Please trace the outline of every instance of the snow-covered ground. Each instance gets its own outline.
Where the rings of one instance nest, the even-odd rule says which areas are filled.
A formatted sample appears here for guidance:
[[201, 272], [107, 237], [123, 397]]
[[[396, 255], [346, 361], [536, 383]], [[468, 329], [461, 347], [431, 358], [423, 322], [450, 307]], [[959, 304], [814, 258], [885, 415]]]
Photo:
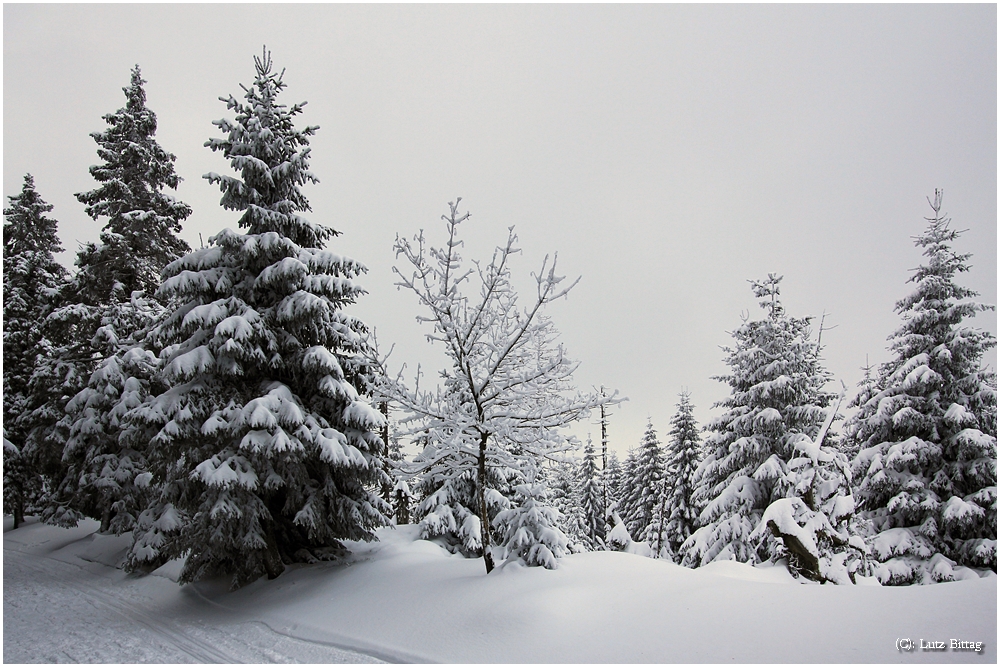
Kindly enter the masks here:
[[[929, 586], [903, 587], [802, 585], [780, 568], [755, 568], [735, 563], [718, 563], [695, 571], [630, 554], [600, 552], [567, 556], [556, 571], [507, 564], [486, 577], [482, 562], [452, 555], [434, 543], [417, 540], [414, 526], [379, 530], [380, 542], [354, 545], [350, 563], [291, 567], [275, 581], [260, 580], [234, 593], [222, 579], [181, 587], [171, 580], [179, 568], [171, 563], [149, 577], [128, 576], [113, 567], [123, 555], [128, 539], [97, 535], [92, 521], [70, 531], [31, 522], [13, 532], [9, 517], [4, 524], [3, 662], [450, 662], [534, 663], [711, 662], [997, 662], [997, 577]], [[982, 651], [921, 651], [919, 641], [982, 641]], [[912, 639], [914, 651], [898, 651], [898, 639]]]

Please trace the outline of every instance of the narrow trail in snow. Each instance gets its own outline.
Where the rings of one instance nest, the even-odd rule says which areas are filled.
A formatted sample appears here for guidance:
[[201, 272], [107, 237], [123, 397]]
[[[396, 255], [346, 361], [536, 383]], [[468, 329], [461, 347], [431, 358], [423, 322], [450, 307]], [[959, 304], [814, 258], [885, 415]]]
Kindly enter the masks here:
[[263, 623], [222, 619], [217, 610], [207, 616], [185, 604], [184, 614], [165, 614], [143, 590], [152, 583], [141, 579], [117, 581], [83, 566], [4, 545], [4, 627], [3, 662], [127, 662], [218, 663], [255, 662], [290, 663], [299, 662], [332, 663], [380, 662], [377, 658], [359, 652], [287, 636], [272, 630]]

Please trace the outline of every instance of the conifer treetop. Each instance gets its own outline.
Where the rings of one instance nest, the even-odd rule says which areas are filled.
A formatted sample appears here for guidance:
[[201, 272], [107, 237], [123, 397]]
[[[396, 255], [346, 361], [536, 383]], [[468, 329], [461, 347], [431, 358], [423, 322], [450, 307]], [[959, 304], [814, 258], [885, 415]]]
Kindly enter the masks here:
[[25, 175], [21, 193], [17, 195], [8, 196], [9, 205], [3, 212], [5, 217], [4, 228], [4, 259], [29, 250], [40, 250], [50, 253], [62, 252], [57, 235], [57, 221], [43, 215], [53, 210], [54, 206], [44, 201], [36, 191], [33, 177], [30, 173]]
[[240, 177], [209, 173], [204, 176], [210, 183], [218, 184], [223, 194], [220, 204], [227, 210], [245, 211], [238, 224], [253, 234], [275, 231], [291, 239], [300, 246], [321, 248], [326, 240], [339, 233], [331, 228], [311, 223], [294, 213], [312, 210], [300, 187], [308, 182], [315, 184], [320, 182], [308, 168], [310, 152], [308, 137], [314, 135], [319, 126], [307, 126], [301, 130], [294, 128], [294, 118], [303, 111], [305, 102], [288, 106], [277, 103], [277, 97], [286, 86], [283, 80], [284, 70], [275, 73], [270, 53], [265, 47], [261, 57], [254, 57], [256, 76], [254, 84], [248, 87], [242, 85], [245, 102], [232, 97], [219, 97], [236, 115], [234, 120], [222, 119], [213, 122], [227, 137], [209, 139], [204, 145], [214, 151], [222, 151]]
[[105, 164], [90, 166], [90, 175], [103, 186], [91, 191], [77, 194], [77, 200], [87, 205], [86, 213], [96, 220], [103, 215], [109, 218], [109, 227], [114, 231], [122, 233], [120, 216], [131, 211], [156, 208], [158, 214], [177, 218], [171, 230], [180, 231], [179, 221], [191, 215], [190, 207], [169, 197], [163, 198], [160, 191], [164, 188], [176, 189], [182, 179], [176, 174], [173, 164], [177, 157], [162, 148], [153, 138], [157, 129], [157, 115], [145, 106], [146, 95], [139, 65], [131, 71], [130, 85], [122, 88], [127, 100], [126, 107], [102, 117], [110, 128], [90, 134], [99, 145], [98, 154]]
[[[994, 310], [995, 306], [976, 303], [966, 300], [978, 296], [978, 292], [954, 283], [955, 274], [969, 272], [972, 253], [956, 254], [951, 245], [964, 231], [950, 228], [951, 218], [941, 212], [943, 191], [937, 188], [933, 200], [928, 199], [934, 215], [925, 219], [930, 223], [924, 233], [914, 238], [915, 245], [924, 248], [923, 254], [930, 261], [916, 268], [907, 282], [917, 284], [914, 291], [896, 303], [895, 309], [904, 319], [902, 326], [890, 336], [890, 349], [903, 357], [911, 357], [943, 342], [953, 328], [965, 319], [981, 312]], [[996, 343], [988, 333], [985, 337], [977, 335], [988, 348]]]
[[133, 290], [142, 290], [151, 295], [159, 286], [159, 273], [165, 265], [188, 252], [189, 245], [177, 236], [181, 229], [181, 222], [192, 213], [190, 206], [165, 193], [164, 188], [176, 189], [181, 180], [174, 170], [175, 155], [162, 148], [154, 138], [157, 127], [156, 114], [146, 107], [145, 81], [137, 64], [132, 71], [130, 85], [122, 89], [126, 97], [126, 106], [102, 117], [109, 128], [90, 134], [98, 145], [98, 155], [103, 162], [90, 167], [89, 172], [100, 185], [95, 189], [74, 195], [86, 208], [86, 213], [94, 219], [107, 218], [98, 244], [88, 244], [78, 253], [77, 264], [81, 266], [73, 299], [105, 301], [109, 292], [120, 291], [115, 300], [127, 300]]
[[755, 297], [759, 299], [760, 307], [768, 312], [769, 316], [773, 319], [779, 318], [783, 314], [784, 309], [778, 297], [780, 294], [780, 282], [784, 277], [773, 273], [769, 273], [766, 280], [761, 281], [749, 280]]

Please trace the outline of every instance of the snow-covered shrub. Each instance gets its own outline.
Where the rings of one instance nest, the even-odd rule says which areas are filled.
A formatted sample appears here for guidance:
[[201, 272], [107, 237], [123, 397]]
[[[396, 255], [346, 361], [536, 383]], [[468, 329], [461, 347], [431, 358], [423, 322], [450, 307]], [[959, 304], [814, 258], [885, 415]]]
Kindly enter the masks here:
[[522, 484], [515, 487], [515, 507], [499, 512], [493, 521], [493, 525], [500, 535], [500, 546], [503, 550], [505, 560], [519, 559], [529, 566], [542, 566], [548, 569], [554, 569], [559, 565], [557, 560], [566, 554], [569, 540], [559, 528], [560, 513], [554, 508], [546, 504], [544, 499], [546, 490], [543, 484]]
[[[439, 477], [428, 470], [419, 488], [424, 495], [415, 508], [414, 515], [419, 523], [421, 539], [445, 538], [446, 544], [454, 551], [470, 556], [482, 555], [482, 535], [480, 513], [477, 507], [478, 498], [475, 471], [470, 470], [460, 474], [443, 474]], [[484, 496], [489, 517], [493, 517], [510, 506], [508, 499], [495, 488], [489, 488]], [[421, 463], [418, 455], [416, 462]]]
[[634, 543], [626, 524], [622, 519], [617, 509], [617, 503], [611, 503], [608, 508], [607, 513], [607, 523], [612, 527], [608, 533], [606, 542], [608, 549], [615, 551], [628, 551]]

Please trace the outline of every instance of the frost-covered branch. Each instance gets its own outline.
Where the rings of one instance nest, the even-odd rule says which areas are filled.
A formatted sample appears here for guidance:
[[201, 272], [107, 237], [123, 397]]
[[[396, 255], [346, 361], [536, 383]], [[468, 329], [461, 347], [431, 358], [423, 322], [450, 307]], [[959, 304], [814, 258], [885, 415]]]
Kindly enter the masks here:
[[401, 375], [380, 390], [409, 415], [402, 421], [406, 433], [424, 442], [425, 451], [407, 470], [412, 474], [432, 475], [456, 493], [454, 485], [475, 466], [478, 507], [473, 508], [482, 530], [477, 542], [469, 531], [464, 534], [486, 551], [488, 571], [490, 567], [487, 471], [532, 481], [540, 461], [576, 447], [557, 430], [589, 415], [591, 409], [619, 401], [617, 395], [582, 394], [573, 388], [572, 377], [578, 365], [567, 358], [551, 320], [543, 312], [550, 303], [567, 295], [580, 279], [565, 286], [563, 276], [556, 275], [556, 258], [546, 256], [539, 271], [532, 274], [537, 286], [534, 300], [522, 309], [511, 281], [510, 257], [520, 252], [513, 228], [509, 228], [505, 244], [496, 248], [488, 264], [473, 262], [475, 269], [465, 269], [457, 249], [462, 246], [458, 228], [470, 215], [459, 211], [459, 199], [449, 204], [449, 213], [443, 216], [447, 230], [447, 243], [442, 249], [429, 246], [422, 231], [411, 241], [397, 237], [395, 252], [410, 265], [406, 272], [396, 266], [397, 286], [409, 290], [430, 313], [417, 319], [434, 327], [427, 340], [442, 342], [452, 365], [442, 373], [442, 386], [430, 391], [407, 387]]

